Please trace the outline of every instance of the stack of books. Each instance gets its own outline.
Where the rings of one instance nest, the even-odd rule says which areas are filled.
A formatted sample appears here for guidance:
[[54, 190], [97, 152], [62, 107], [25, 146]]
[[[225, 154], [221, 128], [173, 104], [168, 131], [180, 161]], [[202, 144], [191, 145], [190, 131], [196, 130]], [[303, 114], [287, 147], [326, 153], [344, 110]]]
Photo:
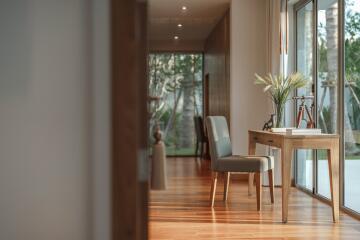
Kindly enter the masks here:
[[286, 132], [287, 135], [316, 135], [321, 134], [321, 129], [313, 128], [310, 128], [306, 129], [287, 129]]
[[321, 130], [322, 129], [314, 128], [302, 128], [304, 129], [298, 128], [272, 128], [271, 131], [275, 133], [286, 133], [286, 135], [317, 135], [322, 133]]
[[271, 132], [278, 133], [286, 133], [287, 129], [295, 129], [293, 128], [271, 128]]

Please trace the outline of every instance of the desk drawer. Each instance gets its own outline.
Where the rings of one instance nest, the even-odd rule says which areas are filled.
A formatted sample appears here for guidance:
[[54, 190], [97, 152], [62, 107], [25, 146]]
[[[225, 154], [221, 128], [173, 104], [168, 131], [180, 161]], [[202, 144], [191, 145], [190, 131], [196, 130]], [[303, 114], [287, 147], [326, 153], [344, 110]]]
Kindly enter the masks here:
[[250, 136], [250, 141], [265, 145], [277, 147], [281, 147], [282, 141], [282, 136], [275, 135], [269, 134], [263, 134], [251, 133]]

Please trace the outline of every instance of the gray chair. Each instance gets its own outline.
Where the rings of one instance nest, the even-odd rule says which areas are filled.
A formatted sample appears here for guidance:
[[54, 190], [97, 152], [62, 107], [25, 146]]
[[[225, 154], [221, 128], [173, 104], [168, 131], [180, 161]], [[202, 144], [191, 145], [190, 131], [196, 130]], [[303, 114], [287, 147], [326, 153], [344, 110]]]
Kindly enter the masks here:
[[230, 177], [230, 172], [240, 172], [255, 173], [257, 202], [257, 210], [261, 210], [261, 193], [262, 179], [261, 175], [264, 171], [268, 171], [270, 189], [271, 203], [274, 203], [274, 197], [273, 193], [274, 189], [273, 180], [273, 171], [274, 161], [272, 156], [242, 156], [232, 155], [232, 148], [226, 119], [222, 116], [210, 116], [206, 118], [206, 124], [210, 147], [212, 178], [212, 182], [210, 198], [211, 202], [211, 207], [213, 207], [215, 198], [216, 188], [218, 173], [225, 173], [224, 190], [224, 201], [227, 200]]

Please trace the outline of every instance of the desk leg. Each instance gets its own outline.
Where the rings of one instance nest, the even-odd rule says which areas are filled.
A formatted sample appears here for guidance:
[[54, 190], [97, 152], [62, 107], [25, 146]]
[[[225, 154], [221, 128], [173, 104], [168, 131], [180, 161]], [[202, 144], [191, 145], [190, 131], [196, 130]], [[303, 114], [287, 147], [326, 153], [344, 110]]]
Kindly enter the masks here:
[[291, 180], [291, 163], [293, 155], [293, 150], [291, 145], [290, 147], [290, 143], [285, 143], [282, 148], [281, 151], [281, 160], [282, 180], [282, 220], [285, 224], [286, 223], [288, 218], [288, 204], [290, 188]]
[[328, 155], [328, 159], [329, 173], [330, 181], [331, 199], [332, 203], [333, 221], [338, 223], [339, 219], [339, 153], [338, 144], [333, 144], [331, 149], [327, 150]]
[[[256, 151], [256, 141], [255, 143], [253, 139], [249, 134], [249, 138], [248, 155], [255, 155]], [[251, 196], [253, 191], [254, 179], [254, 173], [249, 173], [248, 180], [248, 195]]]

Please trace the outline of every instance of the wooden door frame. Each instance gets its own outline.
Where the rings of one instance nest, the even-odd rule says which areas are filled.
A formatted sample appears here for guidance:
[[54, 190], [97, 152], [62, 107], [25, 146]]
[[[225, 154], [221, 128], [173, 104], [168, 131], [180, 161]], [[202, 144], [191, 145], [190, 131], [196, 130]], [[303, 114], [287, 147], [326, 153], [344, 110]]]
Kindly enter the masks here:
[[111, 121], [112, 131], [111, 192], [111, 221], [112, 240], [129, 239], [147, 239], [148, 211], [148, 181], [147, 134], [148, 130], [147, 97], [147, 40], [146, 36], [147, 22], [147, 0], [110, 0], [111, 22], [111, 107], [112, 114]]

